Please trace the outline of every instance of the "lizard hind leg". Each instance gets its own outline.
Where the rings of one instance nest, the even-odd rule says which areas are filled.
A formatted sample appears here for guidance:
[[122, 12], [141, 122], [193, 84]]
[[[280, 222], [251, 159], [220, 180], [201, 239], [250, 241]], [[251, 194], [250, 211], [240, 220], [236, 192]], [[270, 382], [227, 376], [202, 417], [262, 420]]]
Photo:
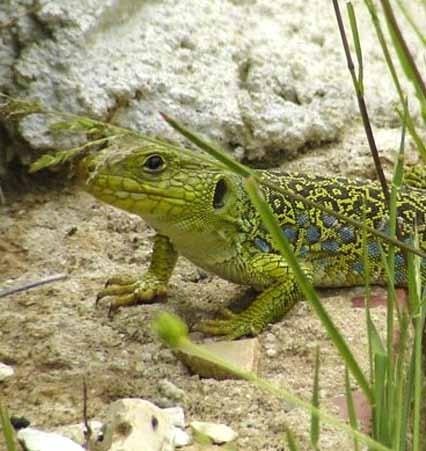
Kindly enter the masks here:
[[204, 333], [214, 335], [225, 335], [232, 340], [245, 335], [258, 335], [270, 323], [280, 320], [303, 296], [288, 265], [282, 256], [271, 254], [261, 254], [251, 259], [248, 271], [254, 285], [262, 285], [266, 288], [258, 295], [249, 307], [239, 313], [233, 313], [226, 310], [223, 319], [201, 321], [194, 329]]
[[417, 165], [406, 169], [404, 176], [404, 183], [412, 187], [420, 189], [426, 190], [426, 165], [417, 164]]

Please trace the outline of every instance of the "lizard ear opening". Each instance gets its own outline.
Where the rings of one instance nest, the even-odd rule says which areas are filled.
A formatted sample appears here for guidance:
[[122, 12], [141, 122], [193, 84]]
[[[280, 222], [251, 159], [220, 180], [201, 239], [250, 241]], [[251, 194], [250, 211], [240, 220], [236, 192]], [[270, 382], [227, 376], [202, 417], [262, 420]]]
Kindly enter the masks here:
[[227, 185], [224, 179], [221, 179], [217, 181], [215, 188], [213, 200], [213, 207], [216, 209], [222, 208], [224, 205], [224, 199], [228, 189]]

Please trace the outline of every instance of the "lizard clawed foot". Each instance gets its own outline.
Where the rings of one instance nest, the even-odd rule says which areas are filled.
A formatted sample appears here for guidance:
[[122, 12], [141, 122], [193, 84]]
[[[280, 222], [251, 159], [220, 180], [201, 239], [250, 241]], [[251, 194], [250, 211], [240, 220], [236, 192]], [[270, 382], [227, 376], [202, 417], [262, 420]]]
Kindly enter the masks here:
[[238, 313], [233, 313], [230, 309], [226, 308], [221, 310], [222, 315], [225, 319], [211, 320], [203, 320], [192, 329], [210, 335], [223, 335], [230, 340], [238, 338], [245, 335], [256, 336], [263, 330], [267, 323], [264, 323], [260, 318], [252, 318], [244, 312]]
[[167, 296], [167, 286], [151, 274], [146, 274], [142, 279], [134, 278], [127, 276], [113, 276], [105, 283], [105, 288], [100, 291], [96, 298], [95, 305], [98, 306], [100, 300], [106, 297], [111, 297], [113, 298], [110, 304], [108, 315], [111, 318], [116, 311], [121, 307], [125, 307], [138, 304], [146, 304], [155, 302], [160, 298]]

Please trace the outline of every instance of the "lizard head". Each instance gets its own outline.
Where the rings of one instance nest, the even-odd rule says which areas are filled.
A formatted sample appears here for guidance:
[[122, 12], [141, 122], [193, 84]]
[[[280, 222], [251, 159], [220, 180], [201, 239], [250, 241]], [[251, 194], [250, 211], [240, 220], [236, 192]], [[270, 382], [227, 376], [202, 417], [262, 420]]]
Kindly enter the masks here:
[[169, 232], [171, 227], [184, 231], [204, 231], [213, 230], [235, 223], [240, 215], [239, 198], [244, 195], [240, 179], [220, 163], [203, 155], [165, 143], [147, 143], [143, 142], [105, 150], [95, 155], [90, 155], [81, 161], [79, 169], [84, 189], [102, 201], [140, 216], [160, 232]]

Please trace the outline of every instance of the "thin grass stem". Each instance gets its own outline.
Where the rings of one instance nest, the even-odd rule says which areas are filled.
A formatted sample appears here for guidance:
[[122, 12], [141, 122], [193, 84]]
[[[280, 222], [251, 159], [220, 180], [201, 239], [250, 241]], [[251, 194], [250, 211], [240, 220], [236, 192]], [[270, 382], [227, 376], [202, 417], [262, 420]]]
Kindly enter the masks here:
[[[333, 0], [333, 4], [341, 38], [347, 62], [347, 65], [351, 75], [365, 132], [369, 146], [374, 162], [377, 174], [384, 196], [387, 205], [389, 205], [390, 194], [381, 164], [370, 121], [367, 108], [363, 94], [362, 83], [359, 83], [356, 74], [347, 38], [345, 29], [341, 15], [338, 0]], [[357, 40], [355, 47], [360, 49], [361, 48], [354, 10], [352, 5], [348, 6], [348, 11], [350, 18], [350, 23], [353, 28], [353, 35], [354, 39]], [[359, 70], [362, 71], [362, 62], [358, 61]], [[361, 51], [357, 52], [357, 56], [362, 57]], [[361, 75], [361, 81], [363, 76]]]

